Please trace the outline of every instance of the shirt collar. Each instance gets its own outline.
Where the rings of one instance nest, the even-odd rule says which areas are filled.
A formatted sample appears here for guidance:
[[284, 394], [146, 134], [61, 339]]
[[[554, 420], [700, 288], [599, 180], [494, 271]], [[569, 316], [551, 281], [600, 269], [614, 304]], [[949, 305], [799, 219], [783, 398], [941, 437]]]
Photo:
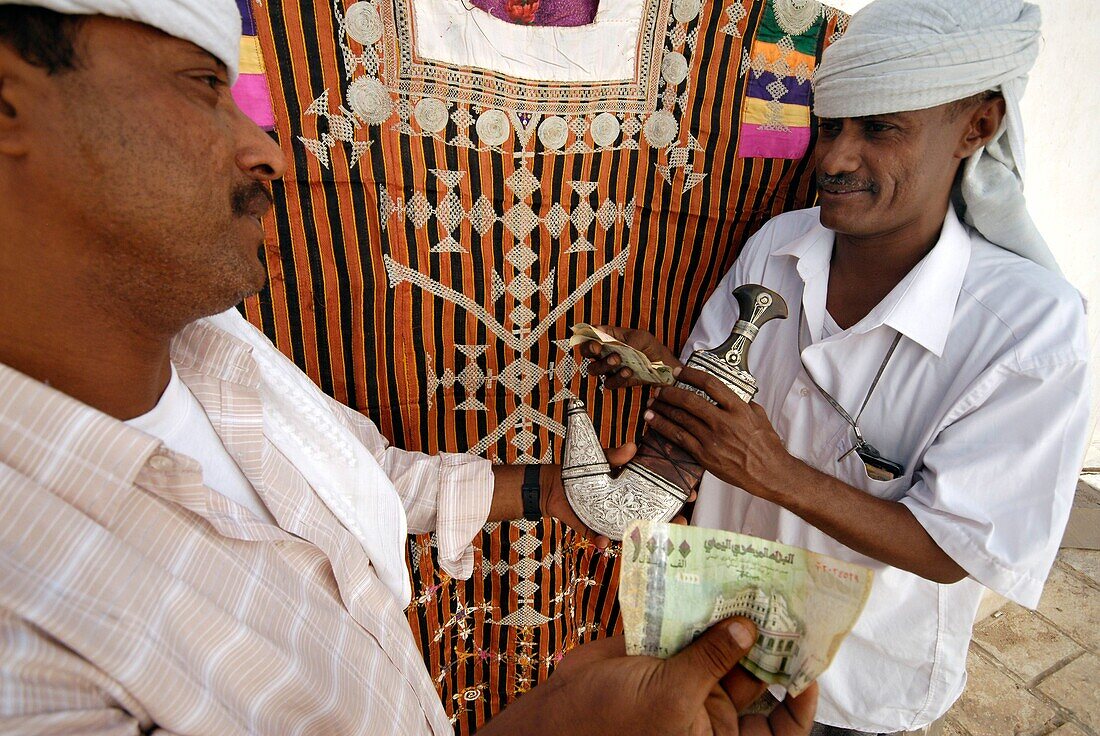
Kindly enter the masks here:
[[[10, 367], [0, 363], [0, 462], [54, 492], [67, 493], [65, 489], [80, 485], [80, 495], [89, 499], [113, 497], [111, 492], [133, 485], [153, 454], [168, 452], [159, 440]], [[228, 382], [254, 386], [259, 384], [258, 369], [251, 357], [251, 346], [203, 320], [185, 326], [172, 341], [171, 356], [176, 364]], [[72, 478], [81, 478], [81, 484], [73, 484]]]
[[176, 365], [226, 382], [240, 384], [255, 388], [260, 384], [259, 370], [252, 356], [252, 347], [247, 343], [213, 324], [210, 317], [187, 324], [173, 339], [171, 346], [171, 359]]
[[[160, 441], [118, 420], [8, 366], [0, 365], [0, 461], [36, 483], [60, 495], [78, 495], [91, 503], [111, 503], [117, 493], [129, 488], [145, 464], [161, 445]], [[70, 498], [76, 505], [81, 505], [79, 499]]]
[[[936, 355], [941, 356], [953, 321], [955, 309], [969, 262], [971, 249], [969, 234], [958, 218], [953, 207], [949, 207], [936, 245], [869, 314], [851, 329], [853, 333], [864, 333], [882, 325], [888, 325]], [[817, 221], [808, 232], [774, 251], [773, 256], [791, 256], [797, 259], [796, 268], [800, 276], [807, 284], [828, 273], [835, 234]]]
[[820, 224], [820, 208], [813, 208], [818, 219], [807, 232], [777, 249], [773, 252], [773, 256], [793, 256], [796, 260], [796, 269], [805, 282], [829, 268], [835, 234]]

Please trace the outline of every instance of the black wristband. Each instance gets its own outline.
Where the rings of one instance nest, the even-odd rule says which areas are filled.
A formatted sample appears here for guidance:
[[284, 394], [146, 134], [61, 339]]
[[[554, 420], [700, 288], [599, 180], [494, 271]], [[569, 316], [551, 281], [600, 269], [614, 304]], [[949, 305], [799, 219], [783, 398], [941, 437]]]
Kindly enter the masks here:
[[542, 518], [542, 514], [540, 501], [541, 497], [541, 486], [540, 481], [541, 465], [535, 464], [525, 465], [524, 477], [521, 490], [523, 513], [523, 518], [532, 521], [537, 521]]

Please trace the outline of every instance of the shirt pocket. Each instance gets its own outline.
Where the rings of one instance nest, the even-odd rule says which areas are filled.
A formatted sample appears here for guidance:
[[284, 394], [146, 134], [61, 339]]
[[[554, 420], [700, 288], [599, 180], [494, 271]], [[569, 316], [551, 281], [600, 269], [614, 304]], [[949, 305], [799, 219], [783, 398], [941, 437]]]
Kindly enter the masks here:
[[[904, 497], [910, 483], [908, 474], [889, 480], [878, 480], [869, 476], [863, 459], [854, 451], [834, 464], [835, 476], [842, 481], [880, 499], [891, 501], [897, 501]], [[851, 449], [851, 442], [849, 438], [845, 438], [842, 442], [838, 443], [835, 449], [838, 458]]]

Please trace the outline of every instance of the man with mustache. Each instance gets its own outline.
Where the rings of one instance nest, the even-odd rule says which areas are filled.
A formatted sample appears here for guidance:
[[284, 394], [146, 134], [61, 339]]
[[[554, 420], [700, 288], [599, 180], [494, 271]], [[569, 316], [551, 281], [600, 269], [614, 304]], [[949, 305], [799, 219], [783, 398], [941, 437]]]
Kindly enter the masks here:
[[[730, 290], [749, 281], [776, 290], [789, 303], [790, 319], [768, 325], [753, 342], [751, 369], [761, 387], [754, 404], [743, 404], [716, 379], [684, 367], [678, 378], [709, 393], [716, 406], [689, 391], [663, 387], [646, 415], [650, 427], [687, 449], [706, 469], [692, 523], [765, 537], [868, 565], [876, 574], [868, 606], [821, 681], [818, 736], [918, 731], [945, 713], [964, 688], [967, 648], [983, 585], [1027, 607], [1036, 607], [1067, 520], [1087, 436], [1087, 344], [1081, 296], [1062, 278], [1026, 210], [1022, 191], [1023, 135], [1018, 104], [1040, 42], [1039, 9], [1016, 0], [964, 3], [953, 0], [877, 0], [855, 15], [845, 36], [826, 51], [814, 82], [820, 207], [778, 216], [750, 240], [696, 323], [682, 355], [724, 343], [739, 312]], [[665, 363], [676, 357], [641, 331], [619, 330], [616, 335]], [[610, 358], [595, 366], [612, 387], [633, 382]]]
[[[576, 523], [551, 468], [537, 478], [466, 455], [427, 456], [389, 448], [373, 424], [327, 397], [232, 308], [264, 285], [261, 218], [272, 204], [265, 185], [285, 170], [281, 149], [238, 109], [228, 89], [238, 71], [240, 18], [233, 0], [0, 0], [0, 481], [0, 732], [24, 734], [448, 734], [453, 731], [402, 612], [411, 597], [404, 552], [406, 531], [435, 532], [442, 564], [456, 577], [472, 574], [471, 540], [486, 520], [518, 517], [529, 503]], [[625, 656], [621, 636], [581, 647], [566, 657], [553, 676], [484, 727], [484, 734], [676, 733], [805, 736], [813, 719], [814, 689], [770, 717], [737, 715], [764, 687], [736, 665], [752, 644], [756, 631], [746, 619], [729, 619], [669, 660]]]

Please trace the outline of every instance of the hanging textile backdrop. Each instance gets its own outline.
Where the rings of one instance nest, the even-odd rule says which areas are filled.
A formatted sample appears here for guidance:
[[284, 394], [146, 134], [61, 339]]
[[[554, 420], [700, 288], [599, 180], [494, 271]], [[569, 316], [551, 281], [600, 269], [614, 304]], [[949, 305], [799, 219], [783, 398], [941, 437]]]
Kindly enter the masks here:
[[[396, 446], [425, 451], [469, 451], [505, 463], [554, 462], [560, 454], [564, 400], [583, 397], [608, 445], [636, 438], [644, 392], [603, 392], [565, 341], [576, 321], [643, 327], [679, 347], [704, 301], [745, 240], [772, 215], [812, 204], [810, 77], [824, 47], [841, 33], [848, 17], [811, 0], [540, 0], [314, 0], [239, 0], [244, 16], [245, 73], [235, 93], [246, 111], [275, 134], [290, 158], [288, 174], [274, 186], [275, 210], [267, 235], [268, 290], [245, 303], [245, 314], [329, 394], [368, 415]], [[547, 676], [567, 650], [618, 626], [616, 552], [598, 553], [554, 520], [489, 524], [480, 536], [472, 580], [452, 581], [437, 568], [431, 537], [409, 538], [408, 555], [415, 586], [408, 619], [457, 732], [465, 734]]]

